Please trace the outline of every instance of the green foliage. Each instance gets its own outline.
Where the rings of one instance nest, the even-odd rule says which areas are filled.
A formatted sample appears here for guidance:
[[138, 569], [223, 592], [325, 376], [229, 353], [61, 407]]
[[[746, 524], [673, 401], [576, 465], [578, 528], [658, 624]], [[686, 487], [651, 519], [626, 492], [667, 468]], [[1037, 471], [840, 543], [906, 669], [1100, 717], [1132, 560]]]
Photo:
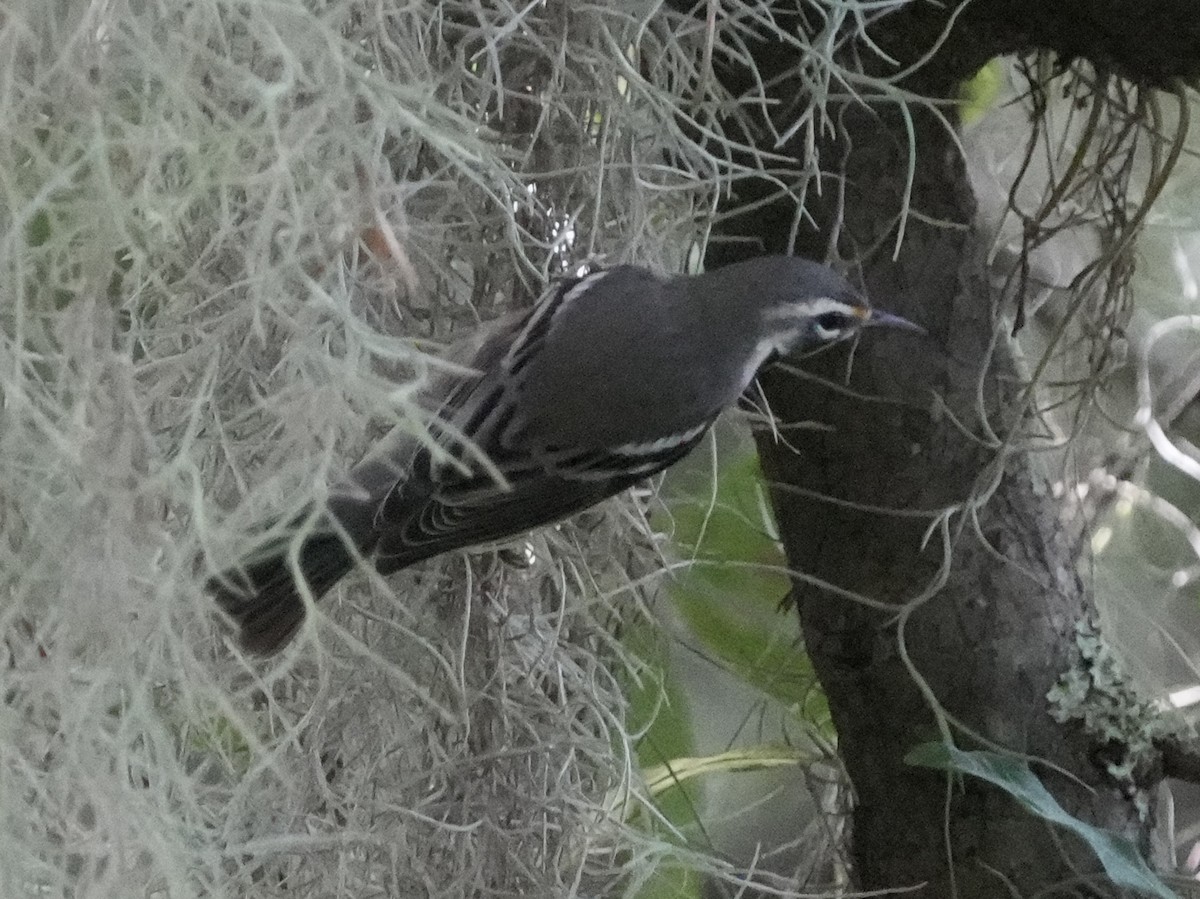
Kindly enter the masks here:
[[702, 876], [694, 870], [681, 865], [666, 865], [655, 870], [648, 880], [637, 893], [637, 899], [700, 899], [702, 895]]
[[944, 743], [925, 743], [913, 749], [905, 759], [909, 764], [955, 772], [982, 779], [1002, 789], [1029, 812], [1071, 832], [1086, 842], [1094, 852], [1110, 878], [1119, 886], [1164, 899], [1174, 899], [1174, 894], [1149, 868], [1129, 840], [1081, 821], [1067, 813], [1030, 769], [1027, 763], [1010, 756], [984, 751], [965, 751]]
[[816, 684], [809, 658], [781, 622], [782, 607], [790, 589], [785, 558], [774, 537], [756, 455], [748, 449], [722, 461], [715, 483], [671, 504], [676, 546], [695, 561], [671, 586], [671, 597], [688, 627], [705, 648], [742, 679], [796, 711], [797, 716], [832, 734], [826, 701]]
[[[748, 443], [720, 449], [716, 475], [704, 464], [709, 458], [702, 452], [668, 476], [667, 491], [674, 553], [689, 560], [667, 590], [691, 642], [732, 675], [793, 710], [795, 715], [831, 731], [826, 703], [817, 686], [810, 664], [781, 606], [791, 585], [765, 502], [757, 457]], [[627, 682], [630, 732], [640, 734], [637, 746], [643, 781], [657, 811], [674, 829], [660, 835], [684, 848], [701, 823], [702, 782], [711, 777], [812, 763], [814, 754], [788, 746], [770, 745], [743, 747], [708, 756], [695, 755], [695, 716], [706, 711], [695, 706], [673, 668], [667, 644], [655, 634], [633, 628], [625, 638], [626, 646], [662, 678]], [[701, 895], [702, 879], [691, 866], [668, 863], [657, 868], [637, 893], [638, 899], [688, 899]], [[636, 814], [634, 818], [651, 827], [654, 819]]]
[[[666, 647], [645, 629], [633, 629], [626, 640], [627, 646], [654, 671], [661, 673], [661, 678], [644, 676], [639, 682], [627, 677], [626, 695], [629, 703], [628, 722], [629, 732], [641, 735], [637, 743], [638, 763], [643, 771], [691, 754], [695, 750], [690, 711], [686, 696], [672, 676]], [[695, 821], [696, 786], [680, 783], [679, 788], [661, 793], [657, 798], [657, 810], [673, 825], [682, 826]]]
[[1004, 67], [1000, 59], [996, 58], [984, 65], [973, 77], [962, 84], [960, 88], [961, 105], [960, 110], [960, 120], [963, 125], [970, 125], [980, 120], [996, 103], [1005, 82]]

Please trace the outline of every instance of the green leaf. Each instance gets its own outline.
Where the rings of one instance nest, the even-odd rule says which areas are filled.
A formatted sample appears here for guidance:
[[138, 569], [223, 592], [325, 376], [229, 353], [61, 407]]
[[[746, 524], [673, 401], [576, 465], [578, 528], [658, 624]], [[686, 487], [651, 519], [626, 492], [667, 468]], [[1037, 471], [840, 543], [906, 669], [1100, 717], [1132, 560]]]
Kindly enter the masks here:
[[964, 82], [960, 88], [960, 120], [962, 125], [970, 125], [982, 118], [998, 99], [1004, 78], [1004, 69], [999, 59], [993, 59], [987, 63], [970, 79]]
[[656, 869], [636, 893], [637, 899], [702, 899], [702, 879], [696, 871], [677, 865], [665, 865]]
[[907, 764], [963, 773], [985, 780], [1006, 792], [1029, 812], [1074, 833], [1090, 846], [1111, 879], [1119, 886], [1164, 899], [1176, 899], [1175, 895], [1147, 865], [1131, 842], [1123, 837], [1081, 821], [1067, 813], [1031, 770], [1026, 762], [1009, 756], [987, 751], [965, 751], [944, 743], [925, 743], [914, 748], [906, 757]]
[[779, 605], [790, 589], [784, 556], [772, 534], [757, 457], [752, 450], [723, 456], [714, 494], [709, 470], [674, 474], [675, 499], [670, 502], [675, 543], [680, 553], [696, 562], [670, 585], [670, 595], [687, 626], [708, 652], [720, 659], [738, 677], [795, 710], [799, 717], [831, 732], [827, 702], [817, 686], [813, 667]]
[[[644, 770], [666, 763], [671, 759], [689, 755], [695, 751], [692, 721], [686, 694], [673, 677], [665, 644], [647, 629], [631, 628], [623, 639], [627, 647], [653, 670], [661, 672], [661, 681], [644, 673], [639, 684], [630, 678], [624, 689], [629, 705], [628, 729], [634, 733], [641, 733], [637, 748], [639, 766]], [[681, 828], [696, 821], [697, 787], [681, 785], [681, 789], [667, 792], [656, 800], [659, 812], [674, 825]]]

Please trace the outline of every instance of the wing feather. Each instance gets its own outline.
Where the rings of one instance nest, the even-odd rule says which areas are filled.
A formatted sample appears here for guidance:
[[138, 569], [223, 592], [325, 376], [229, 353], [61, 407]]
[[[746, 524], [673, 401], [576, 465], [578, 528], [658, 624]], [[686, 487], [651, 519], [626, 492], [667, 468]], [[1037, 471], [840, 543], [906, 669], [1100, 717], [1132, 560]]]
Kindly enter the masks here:
[[706, 432], [708, 423], [683, 438], [652, 447], [624, 447], [613, 450], [564, 450], [539, 458], [516, 460], [493, 460], [507, 481], [507, 487], [485, 475], [463, 478], [449, 477], [438, 482], [420, 484], [410, 480], [398, 486], [381, 507], [377, 522], [380, 538], [376, 548], [377, 567], [385, 574], [450, 550], [503, 539], [558, 520], [597, 503], [666, 468], [688, 453]]
[[[520, 426], [521, 389], [526, 365], [538, 355], [559, 313], [609, 272], [599, 272], [556, 286], [514, 330], [507, 352], [455, 387], [441, 412], [446, 425], [439, 441], [450, 461], [435, 462], [429, 448], [420, 449], [406, 477], [395, 482], [377, 509], [374, 523], [378, 537], [374, 555], [378, 570], [385, 574], [451, 550], [502, 539], [560, 519], [595, 504], [674, 463], [692, 449], [711, 425], [712, 417], [687, 430], [650, 441], [614, 446], [547, 446], [530, 444]], [[490, 471], [481, 470], [480, 455], [492, 465]]]

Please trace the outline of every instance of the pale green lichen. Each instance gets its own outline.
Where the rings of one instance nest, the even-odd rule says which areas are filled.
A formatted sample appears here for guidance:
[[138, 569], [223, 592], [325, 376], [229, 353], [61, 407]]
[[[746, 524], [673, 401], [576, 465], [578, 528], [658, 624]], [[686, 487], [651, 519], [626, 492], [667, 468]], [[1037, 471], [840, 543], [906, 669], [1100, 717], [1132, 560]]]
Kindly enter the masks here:
[[1103, 636], [1093, 618], [1082, 618], [1075, 625], [1076, 665], [1062, 675], [1059, 681], [1047, 694], [1051, 716], [1060, 723], [1077, 722], [1098, 748], [1098, 757], [1103, 758], [1106, 772], [1115, 784], [1133, 798], [1145, 815], [1149, 800], [1143, 788], [1146, 776], [1160, 769], [1160, 754], [1155, 741], [1177, 734], [1185, 726], [1181, 720], [1163, 713], [1155, 704], [1142, 696], [1120, 657]]

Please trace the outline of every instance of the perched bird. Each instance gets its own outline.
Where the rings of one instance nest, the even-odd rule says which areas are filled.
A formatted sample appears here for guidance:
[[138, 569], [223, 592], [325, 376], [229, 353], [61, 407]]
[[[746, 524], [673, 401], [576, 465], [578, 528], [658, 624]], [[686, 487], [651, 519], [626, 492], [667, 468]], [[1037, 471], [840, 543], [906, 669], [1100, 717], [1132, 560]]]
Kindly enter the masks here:
[[333, 489], [313, 528], [295, 550], [288, 537], [208, 582], [221, 607], [240, 626], [242, 646], [255, 653], [272, 653], [285, 644], [303, 621], [306, 606], [295, 581], [291, 552], [314, 599], [353, 569], [357, 554], [385, 575], [451, 550], [507, 538], [579, 512], [662, 470], [688, 454], [719, 415], [748, 388], [760, 367], [775, 356], [851, 336], [869, 324], [922, 330], [899, 317], [871, 309], [845, 279], [827, 267], [805, 259], [779, 256], [756, 258], [695, 276], [663, 276], [626, 264], [553, 285], [530, 311], [494, 330], [475, 351], [466, 374], [443, 386], [432, 428], [433, 447], [397, 430], [382, 441]]

